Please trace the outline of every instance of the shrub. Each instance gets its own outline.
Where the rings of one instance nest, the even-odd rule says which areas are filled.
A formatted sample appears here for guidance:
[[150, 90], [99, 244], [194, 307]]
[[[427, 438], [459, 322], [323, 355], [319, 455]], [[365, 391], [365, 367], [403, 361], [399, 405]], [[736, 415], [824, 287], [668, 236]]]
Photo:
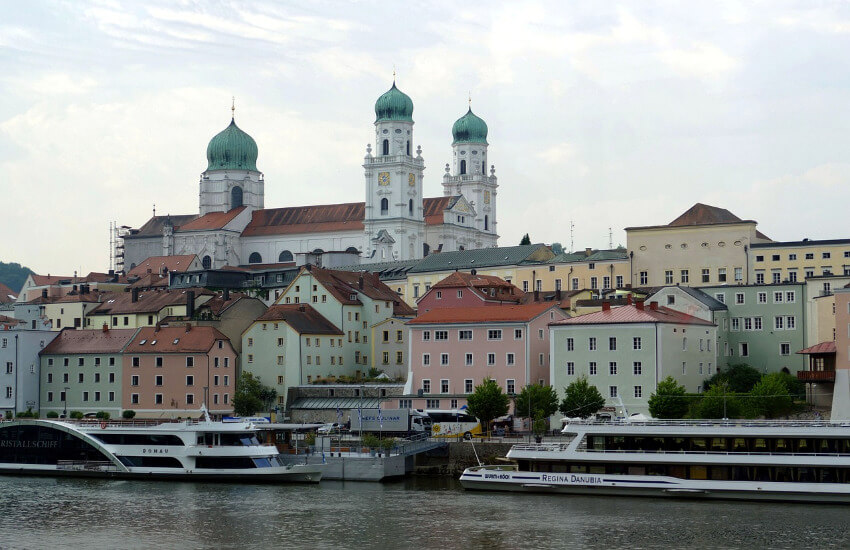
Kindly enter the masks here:
[[381, 441], [381, 445], [383, 449], [388, 451], [390, 450], [395, 446], [396, 442], [395, 438], [385, 438]]
[[71, 419], [76, 419], [78, 420], [83, 418], [83, 413], [79, 411], [71, 411], [69, 415]]
[[304, 440], [307, 445], [314, 445], [316, 440], [316, 435], [314, 432], [310, 432], [305, 435], [305, 436]]
[[125, 419], [132, 419], [136, 416], [136, 412], [133, 410], [124, 410], [121, 416]]
[[57, 418], [59, 417], [59, 413], [55, 411], [49, 411], [46, 416], [48, 418]]
[[368, 433], [363, 435], [361, 440], [364, 446], [372, 448], [376, 448], [380, 447], [381, 443], [379, 438], [373, 434]]
[[720, 384], [725, 384], [728, 388], [730, 392], [741, 393], [747, 393], [759, 382], [762, 376], [758, 370], [745, 364], [736, 364], [728, 367], [724, 370], [717, 373], [703, 382], [703, 386], [705, 390]]
[[652, 394], [648, 401], [649, 411], [652, 417], [660, 419], [677, 419], [682, 418], [687, 414], [691, 399], [687, 397], [685, 387], [675, 381], [672, 376], [669, 376], [658, 383], [656, 392]]
[[709, 388], [695, 404], [691, 411], [694, 418], [707, 419], [736, 418], [741, 416], [742, 409], [740, 401], [734, 393], [730, 392], [726, 386], [718, 384]]
[[109, 420], [111, 416], [109, 412], [103, 411], [98, 411], [96, 414], [96, 418], [103, 420]]
[[793, 404], [792, 399], [788, 392], [788, 388], [783, 380], [783, 373], [773, 373], [763, 377], [761, 381], [751, 390], [750, 394], [752, 402], [752, 409], [757, 414], [772, 418], [790, 413]]

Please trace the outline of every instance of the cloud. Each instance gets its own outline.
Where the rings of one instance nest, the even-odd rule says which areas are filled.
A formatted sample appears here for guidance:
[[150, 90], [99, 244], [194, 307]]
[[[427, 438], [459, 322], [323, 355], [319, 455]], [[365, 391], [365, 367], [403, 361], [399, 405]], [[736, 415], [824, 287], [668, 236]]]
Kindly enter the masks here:
[[659, 57], [665, 64], [682, 76], [691, 76], [702, 79], [711, 80], [724, 77], [739, 66], [738, 60], [731, 56], [715, 45], [698, 41], [687, 48], [673, 49], [660, 52]]
[[80, 75], [73, 75], [65, 73], [52, 73], [43, 75], [34, 79], [20, 79], [12, 85], [16, 87], [20, 90], [25, 90], [29, 94], [35, 94], [38, 96], [45, 96], [78, 95], [90, 93], [97, 85], [97, 81], [92, 77]]

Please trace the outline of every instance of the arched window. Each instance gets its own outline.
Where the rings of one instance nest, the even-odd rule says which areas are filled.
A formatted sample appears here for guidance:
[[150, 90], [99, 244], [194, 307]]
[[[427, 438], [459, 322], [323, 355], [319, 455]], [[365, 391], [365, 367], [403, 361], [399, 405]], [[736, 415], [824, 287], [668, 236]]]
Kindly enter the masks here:
[[293, 254], [288, 250], [282, 250], [284, 251], [280, 252], [278, 261], [282, 263], [285, 262], [292, 262], [293, 260]]
[[380, 205], [381, 215], [387, 215], [388, 213], [388, 199], [386, 198], [382, 198], [381, 201]]
[[413, 215], [414, 208], [412, 199], [409, 199], [409, 214], [412, 215]]
[[324, 254], [324, 250], [320, 248], [317, 248], [313, 250], [312, 253], [313, 254], [319, 255]]
[[352, 247], [348, 247], [345, 251], [347, 253], [355, 254], [359, 254], [359, 250], [355, 247], [351, 246]]
[[410, 155], [410, 141], [408, 140], [406, 144], [406, 153], [409, 157]]
[[207, 270], [211, 269], [211, 258], [209, 255], [205, 255], [202, 260], [202, 264], [204, 269]]
[[466, 162], [465, 160], [461, 160], [460, 163], [460, 173], [461, 175], [465, 175], [467, 173], [466, 170]]
[[487, 215], [485, 215], [484, 222], [484, 228], [485, 230], [489, 230], [489, 216]]
[[255, 264], [262, 263], [262, 259], [261, 255], [257, 252], [254, 252], [250, 254], [249, 259], [249, 264]]
[[486, 162], [482, 161], [481, 169], [481, 173], [484, 174], [486, 174]]
[[388, 139], [384, 139], [382, 145], [382, 155], [387, 156], [385, 155], [389, 155], [389, 141]]
[[243, 205], [243, 192], [241, 187], [236, 186], [231, 189], [231, 209], [239, 207]]
[[430, 246], [427, 244], [429, 243], [423, 243], [423, 257], [429, 256], [428, 255], [430, 251]]

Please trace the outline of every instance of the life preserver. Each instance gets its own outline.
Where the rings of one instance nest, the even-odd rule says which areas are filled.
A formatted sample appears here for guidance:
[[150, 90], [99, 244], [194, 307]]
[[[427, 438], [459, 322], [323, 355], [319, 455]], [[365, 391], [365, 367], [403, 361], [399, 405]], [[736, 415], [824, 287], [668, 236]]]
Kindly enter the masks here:
[[107, 423], [105, 422], [101, 422], [100, 425], [101, 429], [106, 429], [107, 427]]
[[435, 424], [434, 426], [433, 424], [432, 431], [434, 433], [439, 433], [440, 431], [440, 426], [439, 424]]

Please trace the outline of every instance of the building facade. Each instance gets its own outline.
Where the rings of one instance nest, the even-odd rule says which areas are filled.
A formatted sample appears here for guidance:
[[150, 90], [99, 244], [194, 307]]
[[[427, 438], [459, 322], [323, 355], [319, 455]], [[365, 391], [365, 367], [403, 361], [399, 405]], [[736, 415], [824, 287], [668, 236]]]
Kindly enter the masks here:
[[0, 331], [0, 413], [7, 417], [30, 410], [40, 411], [40, 397], [39, 392], [41, 368], [39, 354], [59, 333], [46, 330], [30, 330], [21, 324], [14, 327], [5, 324]]

